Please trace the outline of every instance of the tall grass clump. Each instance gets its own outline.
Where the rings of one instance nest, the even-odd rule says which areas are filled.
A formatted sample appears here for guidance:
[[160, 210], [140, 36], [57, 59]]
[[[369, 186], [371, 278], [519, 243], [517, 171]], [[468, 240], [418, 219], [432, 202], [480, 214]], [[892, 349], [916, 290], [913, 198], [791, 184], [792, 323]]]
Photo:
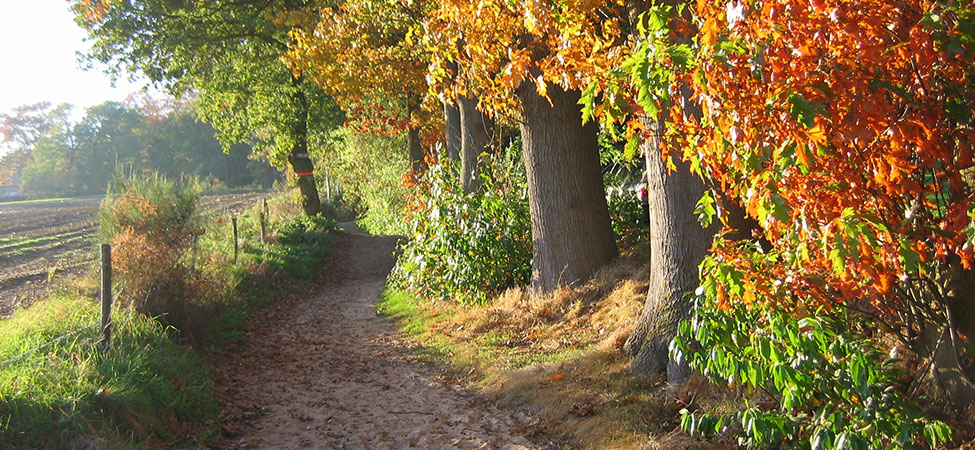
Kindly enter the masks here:
[[0, 321], [0, 448], [119, 448], [144, 446], [150, 439], [160, 438], [188, 445], [207, 438], [206, 429], [185, 424], [206, 422], [216, 415], [216, 403], [208, 372], [194, 353], [175, 344], [159, 323], [132, 311], [118, 311], [113, 317], [113, 340], [110, 352], [99, 352], [99, 306], [90, 300], [58, 296]]
[[155, 318], [165, 325], [172, 325], [183, 332], [191, 334], [206, 328], [198, 322], [206, 315], [206, 306], [199, 288], [204, 285], [201, 272], [189, 257], [204, 229], [198, 213], [197, 199], [202, 190], [198, 184], [179, 185], [156, 173], [138, 175], [116, 176], [98, 213], [100, 241], [112, 243], [114, 275], [121, 289], [118, 299], [120, 307], [129, 307], [142, 314]]
[[458, 175], [449, 165], [434, 164], [412, 187], [406, 222], [409, 228], [408, 239], [401, 247], [402, 252], [392, 272], [390, 280], [394, 285], [424, 298], [482, 302], [510, 287], [527, 283], [531, 275], [531, 231], [526, 179], [523, 167], [518, 160], [520, 149], [516, 144], [498, 156], [482, 155], [478, 186], [467, 193], [460, 186]]

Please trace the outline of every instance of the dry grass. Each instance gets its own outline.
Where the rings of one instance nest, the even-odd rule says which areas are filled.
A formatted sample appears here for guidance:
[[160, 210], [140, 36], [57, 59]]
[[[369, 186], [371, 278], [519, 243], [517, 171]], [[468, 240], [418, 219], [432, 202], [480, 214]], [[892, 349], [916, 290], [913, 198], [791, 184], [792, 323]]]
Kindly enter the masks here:
[[542, 439], [553, 439], [564, 445], [580, 448], [619, 449], [665, 449], [712, 448], [711, 444], [690, 437], [679, 431], [680, 411], [689, 402], [716, 404], [728, 401], [728, 393], [697, 377], [677, 388], [667, 388], [662, 375], [637, 375], [629, 373], [630, 358], [619, 350], [631, 330], [645, 300], [649, 271], [646, 254], [635, 253], [625, 256], [599, 273], [587, 284], [574, 288], [564, 288], [544, 296], [534, 296], [522, 289], [512, 289], [483, 305], [472, 306], [416, 301], [411, 307], [417, 310], [408, 315], [394, 314], [407, 320], [405, 328], [436, 353], [449, 357], [453, 365], [460, 368], [478, 388], [503, 404], [532, 409], [540, 419], [532, 432]]

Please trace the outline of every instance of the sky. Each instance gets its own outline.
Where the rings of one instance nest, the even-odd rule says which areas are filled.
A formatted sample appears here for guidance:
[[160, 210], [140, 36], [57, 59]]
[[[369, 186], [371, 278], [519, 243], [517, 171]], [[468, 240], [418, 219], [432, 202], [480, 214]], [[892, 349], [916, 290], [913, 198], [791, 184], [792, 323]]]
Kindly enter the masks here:
[[76, 53], [88, 48], [85, 31], [75, 23], [66, 0], [0, 0], [0, 113], [6, 113], [17, 106], [47, 101], [53, 104], [68, 103], [75, 105], [74, 118], [81, 117], [85, 108], [111, 100], [122, 101], [130, 93], [141, 90], [146, 81], [132, 83], [127, 80], [118, 80], [113, 88], [111, 77], [104, 73], [104, 66], [84, 71]]

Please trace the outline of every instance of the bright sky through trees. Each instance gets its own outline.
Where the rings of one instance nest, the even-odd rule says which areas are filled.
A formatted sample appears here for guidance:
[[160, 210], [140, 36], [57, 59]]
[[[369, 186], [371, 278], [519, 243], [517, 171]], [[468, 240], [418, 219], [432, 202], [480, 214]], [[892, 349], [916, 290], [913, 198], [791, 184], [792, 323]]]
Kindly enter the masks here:
[[99, 66], [87, 72], [81, 68], [76, 52], [85, 48], [85, 32], [75, 24], [67, 2], [63, 0], [0, 0], [0, 82], [0, 114], [21, 105], [47, 101], [54, 104], [69, 103], [77, 106], [76, 115], [83, 114], [84, 108], [112, 100], [123, 100], [129, 93], [139, 90], [145, 83], [133, 83], [126, 80], [119, 80], [113, 89], [111, 79]]

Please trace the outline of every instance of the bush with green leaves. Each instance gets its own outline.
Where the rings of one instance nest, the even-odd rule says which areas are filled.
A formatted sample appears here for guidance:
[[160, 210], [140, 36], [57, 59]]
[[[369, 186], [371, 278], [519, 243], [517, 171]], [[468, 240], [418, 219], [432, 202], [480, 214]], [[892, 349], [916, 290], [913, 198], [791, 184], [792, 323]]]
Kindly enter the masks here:
[[525, 174], [517, 156], [521, 151], [516, 144], [495, 158], [482, 154], [478, 185], [472, 192], [464, 192], [460, 185], [458, 175], [449, 164], [432, 165], [413, 188], [406, 222], [409, 228], [408, 240], [400, 247], [402, 252], [389, 280], [396, 285], [424, 298], [469, 301], [483, 301], [509, 287], [527, 283], [531, 275], [531, 251], [530, 220]]
[[620, 189], [608, 190], [607, 201], [608, 208], [613, 230], [616, 237], [618, 246], [622, 249], [630, 248], [640, 242], [646, 242], [649, 236], [649, 224], [643, 208], [642, 201], [630, 192]]
[[951, 429], [942, 422], [927, 419], [902, 395], [894, 360], [883, 355], [867, 337], [851, 329], [853, 322], [869, 327], [862, 317], [852, 321], [845, 317], [846, 311], [819, 311], [802, 317], [758, 303], [730, 308], [717, 307], [705, 285], [698, 292], [692, 318], [681, 323], [678, 336], [671, 344], [671, 356], [677, 361], [685, 361], [716, 383], [743, 387], [758, 394], [744, 397], [744, 408], [733, 412], [716, 413], [682, 410], [682, 429], [693, 434], [730, 433], [737, 436], [740, 444], [752, 448], [778, 447], [824, 449], [911, 448], [922, 439], [931, 446], [951, 440]]
[[307, 245], [327, 247], [331, 244], [330, 232], [334, 229], [335, 221], [329, 217], [325, 216], [309, 216], [302, 214], [297, 214], [277, 225], [277, 239], [280, 244], [291, 246], [303, 244]]

